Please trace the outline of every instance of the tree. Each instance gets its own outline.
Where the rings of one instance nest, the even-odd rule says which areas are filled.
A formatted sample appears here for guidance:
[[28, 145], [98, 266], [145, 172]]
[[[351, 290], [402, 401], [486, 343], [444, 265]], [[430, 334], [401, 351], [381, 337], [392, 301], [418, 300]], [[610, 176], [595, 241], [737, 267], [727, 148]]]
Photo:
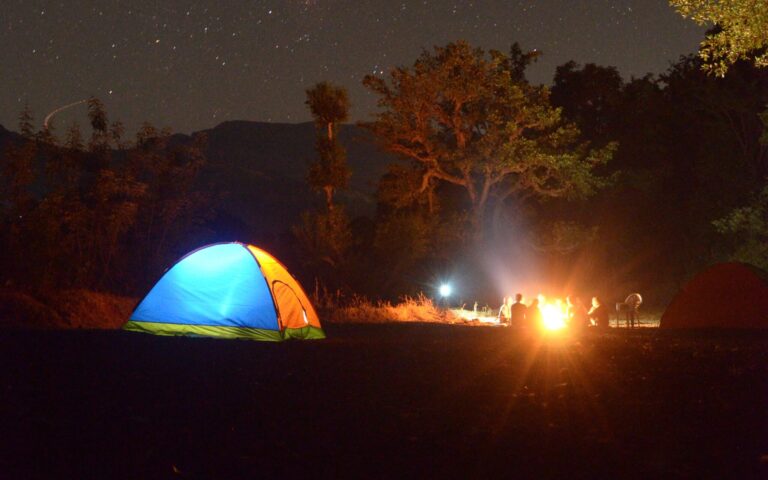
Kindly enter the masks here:
[[700, 25], [714, 24], [715, 28], [708, 33], [700, 48], [700, 55], [705, 62], [704, 67], [711, 72], [722, 77], [734, 63], [742, 58], [754, 61], [755, 65], [762, 67], [768, 66], [768, 2], [761, 0], [670, 0], [670, 4], [683, 16], [691, 19]]
[[306, 256], [304, 263], [313, 268], [328, 283], [345, 265], [346, 254], [352, 243], [352, 237], [349, 219], [344, 208], [334, 203], [334, 194], [347, 186], [351, 173], [346, 161], [346, 151], [339, 141], [338, 134], [338, 125], [349, 117], [349, 102], [346, 89], [334, 86], [327, 82], [321, 82], [306, 91], [306, 103], [312, 114], [317, 129], [316, 148], [318, 158], [309, 166], [308, 183], [313, 190], [324, 193], [325, 199], [325, 210], [304, 212], [298, 225], [291, 228]]
[[313, 267], [326, 266], [336, 270], [341, 267], [344, 261], [346, 252], [351, 244], [352, 238], [349, 226], [349, 220], [343, 208], [338, 208], [325, 212], [303, 212], [301, 219], [301, 223], [292, 227], [292, 231], [299, 241], [302, 248], [307, 255], [305, 263]]
[[623, 81], [616, 67], [605, 67], [587, 63], [582, 69], [576, 62], [571, 61], [557, 67], [554, 79], [551, 98], [553, 105], [562, 107], [565, 117], [577, 124], [582, 133], [591, 140], [606, 141], [615, 136], [615, 132], [610, 131], [617, 123], [622, 97]]
[[381, 109], [373, 121], [362, 125], [372, 131], [383, 148], [409, 161], [420, 177], [418, 193], [429, 197], [430, 211], [435, 212], [433, 198], [436, 186], [444, 182], [464, 189], [469, 202], [474, 230], [481, 238], [486, 208], [492, 198], [501, 203], [510, 196], [575, 197], [592, 193], [603, 184], [603, 180], [594, 174], [594, 168], [610, 159], [612, 146], [594, 151], [579, 140], [579, 130], [561, 118], [561, 111], [550, 106], [548, 89], [529, 85], [521, 73], [520, 61], [526, 65], [534, 58], [530, 55], [506, 55], [497, 51], [486, 53], [462, 41], [423, 52], [413, 66], [392, 69], [389, 81], [373, 75], [365, 76], [364, 85], [379, 96], [378, 105]]
[[19, 131], [23, 138], [30, 140], [34, 138], [35, 132], [33, 123], [33, 115], [27, 103], [18, 118], [19, 120]]
[[[63, 145], [58, 144], [47, 129], [38, 134], [33, 133], [31, 113], [26, 108], [19, 117], [19, 128], [23, 135], [22, 140], [10, 142], [0, 156], [0, 261], [6, 267], [1, 273], [0, 283], [7, 279], [31, 289], [68, 288], [113, 288], [122, 293], [134, 293], [133, 288], [154, 277], [169, 261], [198, 242], [194, 235], [204, 231], [201, 226], [214, 206], [209, 195], [197, 186], [198, 174], [206, 162], [202, 153], [205, 143], [205, 136], [195, 135], [192, 142], [169, 146], [169, 133], [144, 124], [135, 146], [123, 142], [123, 126], [118, 122], [108, 124], [106, 110], [97, 98], [89, 99], [90, 138], [85, 136], [75, 122], [68, 131]], [[42, 165], [45, 175], [38, 181], [41, 172]]]
[[108, 118], [104, 105], [97, 97], [90, 97], [87, 102], [88, 110], [88, 116], [92, 131], [89, 148], [93, 151], [109, 148], [110, 136]]
[[418, 280], [421, 276], [417, 266], [419, 262], [424, 260], [434, 250], [433, 233], [435, 229], [429, 217], [412, 211], [398, 211], [379, 219], [372, 246], [378, 261], [377, 276], [379, 280], [378, 290], [383, 293], [403, 293], [419, 284]]
[[[704, 68], [710, 72], [722, 77], [739, 60], [751, 61], [758, 67], [768, 67], [768, 2], [761, 0], [670, 0], [670, 4], [682, 15], [702, 25], [714, 23], [714, 27], [707, 35], [700, 48], [700, 55], [704, 62]], [[765, 224], [754, 220], [765, 216], [765, 188], [756, 201], [745, 207], [735, 209], [727, 216], [713, 223], [721, 233], [732, 234], [741, 233], [743, 244], [737, 248], [736, 255], [765, 265], [765, 249], [755, 248], [765, 237]], [[768, 127], [763, 133], [763, 148], [768, 137]], [[761, 115], [764, 122], [768, 116], [768, 110]], [[765, 171], [765, 166], [762, 162], [760, 166]], [[765, 154], [765, 147], [759, 152]]]
[[7, 198], [10, 202], [14, 219], [21, 218], [29, 212], [33, 200], [30, 188], [35, 180], [35, 172], [34, 165], [38, 150], [34, 138], [34, 128], [32, 124], [33, 118], [29, 107], [25, 106], [24, 110], [20, 113], [18, 126], [23, 138], [18, 144], [10, 143], [6, 148], [2, 171], [7, 183], [8, 193]]
[[339, 143], [337, 131], [339, 123], [347, 120], [349, 111], [349, 102], [346, 89], [334, 86], [327, 82], [320, 82], [306, 92], [307, 98], [306, 102], [314, 118], [318, 132], [316, 144], [318, 159], [310, 165], [308, 180], [311, 188], [325, 193], [327, 210], [331, 211], [334, 206], [333, 197], [336, 191], [346, 187], [351, 174], [346, 161], [346, 149]]
[[719, 232], [736, 240], [737, 245], [732, 256], [735, 260], [752, 264], [764, 269], [768, 269], [768, 187], [767, 185], [749, 205], [734, 210], [726, 216], [712, 223]]
[[[217, 199], [196, 187], [201, 172], [208, 162], [203, 152], [208, 141], [205, 134], [195, 134], [190, 144], [169, 145], [170, 133], [168, 129], [158, 130], [145, 121], [136, 135], [136, 147], [128, 152], [125, 176], [144, 185], [143, 190], [132, 190], [138, 194], [135, 198], [137, 221], [127, 236], [127, 242], [144, 262], [144, 273], [149, 268], [151, 274], [159, 274], [170, 256], [176, 256], [195, 244], [191, 235], [199, 225], [210, 218]], [[126, 204], [124, 211], [131, 213]], [[123, 184], [127, 187], [132, 184]]]
[[335, 136], [338, 124], [347, 120], [350, 106], [346, 89], [334, 86], [327, 82], [321, 82], [316, 84], [313, 88], [306, 91], [307, 96], [306, 105], [308, 105], [318, 128], [326, 130], [328, 139], [332, 140]]
[[22, 139], [18, 141], [11, 141], [0, 151], [0, 226], [0, 250], [0, 262], [6, 265], [5, 271], [0, 272], [0, 282], [3, 275], [11, 275], [16, 273], [13, 268], [15, 257], [28, 258], [29, 248], [27, 244], [29, 239], [28, 233], [30, 221], [30, 213], [34, 210], [35, 200], [31, 189], [36, 179], [35, 161], [38, 155], [38, 149], [34, 137], [34, 131], [32, 125], [32, 115], [27, 105], [19, 116], [19, 130], [22, 134]]

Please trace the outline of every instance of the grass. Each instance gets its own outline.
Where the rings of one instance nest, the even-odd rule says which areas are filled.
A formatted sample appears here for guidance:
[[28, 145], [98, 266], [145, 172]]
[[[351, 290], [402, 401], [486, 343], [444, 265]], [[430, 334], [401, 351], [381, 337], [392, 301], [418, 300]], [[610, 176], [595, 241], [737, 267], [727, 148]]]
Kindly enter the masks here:
[[386, 301], [372, 301], [366, 298], [355, 296], [346, 304], [331, 307], [324, 301], [322, 311], [322, 318], [333, 323], [381, 323], [404, 322], [445, 323], [459, 323], [462, 319], [449, 310], [440, 307], [430, 298], [422, 294], [415, 297], [404, 297], [396, 304]]
[[[396, 303], [385, 301], [374, 301], [358, 295], [346, 301], [339, 292], [334, 295], [315, 289], [312, 301], [319, 311], [322, 322], [345, 324], [375, 324], [413, 322], [455, 324], [459, 324], [471, 326], [496, 325], [498, 321], [494, 309], [479, 311], [467, 310], [463, 308], [450, 309], [439, 305], [432, 299], [422, 293], [415, 297], [406, 296]], [[639, 326], [643, 328], [658, 328], [662, 312], [654, 310], [648, 311], [639, 311]], [[616, 315], [611, 315], [611, 325], [621, 327], [626, 326], [624, 318], [617, 322]]]

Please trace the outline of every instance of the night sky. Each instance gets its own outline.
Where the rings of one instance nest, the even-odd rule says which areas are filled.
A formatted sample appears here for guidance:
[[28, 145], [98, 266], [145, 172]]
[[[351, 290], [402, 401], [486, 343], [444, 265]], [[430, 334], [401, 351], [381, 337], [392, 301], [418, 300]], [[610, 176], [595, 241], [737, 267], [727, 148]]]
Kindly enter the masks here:
[[[131, 132], [144, 120], [184, 133], [211, 127], [225, 120], [296, 122], [309, 120], [303, 90], [324, 79], [349, 88], [353, 120], [365, 119], [373, 109], [375, 99], [361, 87], [361, 78], [368, 73], [384, 73], [394, 65], [411, 65], [422, 49], [464, 38], [475, 46], [505, 50], [516, 40], [526, 49], [539, 49], [545, 54], [529, 72], [529, 78], [538, 83], [550, 83], [556, 66], [570, 60], [617, 66], [625, 78], [663, 71], [682, 54], [694, 52], [704, 31], [674, 12], [666, 0], [420, 1], [328, 0], [252, 1], [63, 1], [3, 0], [0, 22], [0, 124], [15, 130], [18, 113], [28, 101], [38, 123], [54, 108], [95, 95], [105, 102], [111, 119], [122, 119]], [[59, 134], [74, 118], [85, 124], [83, 105], [58, 115], [54, 123]]]

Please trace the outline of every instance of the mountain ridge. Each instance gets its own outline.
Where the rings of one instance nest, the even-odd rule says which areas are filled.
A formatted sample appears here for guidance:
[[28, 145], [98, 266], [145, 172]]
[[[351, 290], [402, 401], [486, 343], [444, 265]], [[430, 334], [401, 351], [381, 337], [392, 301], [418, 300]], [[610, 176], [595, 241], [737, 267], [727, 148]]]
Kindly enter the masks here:
[[[242, 166], [250, 166], [266, 176], [282, 176], [290, 180], [305, 183], [309, 164], [316, 158], [315, 146], [316, 130], [312, 122], [294, 123], [274, 123], [239, 120], [231, 120], [219, 124], [211, 128], [198, 131], [185, 136], [190, 139], [197, 134], [203, 133], [207, 135], [208, 142], [206, 152], [208, 160], [213, 163], [231, 163]], [[396, 160], [394, 156], [378, 150], [368, 132], [355, 124], [341, 124], [339, 134], [340, 143], [347, 149], [347, 161], [352, 173], [347, 196], [372, 203], [379, 179], [386, 173], [387, 165]]]

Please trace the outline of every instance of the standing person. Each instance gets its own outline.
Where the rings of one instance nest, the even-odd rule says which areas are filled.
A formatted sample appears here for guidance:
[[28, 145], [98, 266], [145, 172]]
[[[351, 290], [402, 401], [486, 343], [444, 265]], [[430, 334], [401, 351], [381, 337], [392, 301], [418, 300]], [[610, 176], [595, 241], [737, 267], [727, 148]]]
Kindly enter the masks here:
[[526, 321], [527, 309], [526, 305], [522, 301], [522, 294], [518, 293], [515, 296], [515, 300], [512, 304], [510, 308], [511, 318], [511, 325], [518, 327], [522, 327], [526, 326]]
[[510, 311], [511, 303], [511, 297], [503, 297], [502, 304], [499, 310], [498, 316], [498, 320], [500, 324], [507, 326], [510, 324], [511, 314], [511, 309]]
[[594, 326], [600, 329], [608, 329], [610, 325], [609, 324], [609, 313], [607, 308], [601, 302], [598, 297], [592, 297], [592, 308], [589, 310], [588, 315]]
[[632, 293], [626, 298], [624, 303], [627, 307], [627, 322], [629, 327], [634, 328], [636, 321], [639, 328], [640, 327], [638, 310], [643, 301], [642, 296], [638, 293]]
[[535, 298], [530, 305], [526, 308], [526, 316], [527, 322], [530, 327], [538, 327], [543, 323], [543, 319], [541, 311], [539, 307], [539, 299]]

